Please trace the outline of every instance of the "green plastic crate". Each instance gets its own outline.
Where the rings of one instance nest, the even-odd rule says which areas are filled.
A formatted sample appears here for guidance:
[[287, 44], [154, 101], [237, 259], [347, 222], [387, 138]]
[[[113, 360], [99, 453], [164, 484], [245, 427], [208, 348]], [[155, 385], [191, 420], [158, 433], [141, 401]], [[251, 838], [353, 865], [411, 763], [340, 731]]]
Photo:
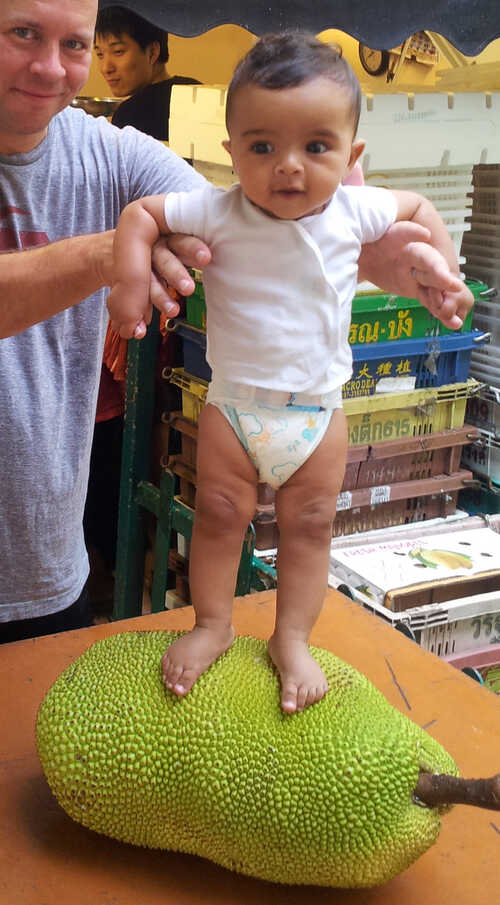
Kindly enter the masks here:
[[189, 271], [195, 282], [195, 290], [193, 294], [186, 299], [186, 319], [189, 324], [203, 330], [206, 330], [206, 307], [204, 289], [201, 279], [201, 272], [196, 270]]
[[[349, 340], [350, 344], [363, 344], [392, 341], [403, 339], [414, 339], [456, 332], [448, 329], [415, 299], [408, 299], [383, 293], [376, 292], [356, 295], [353, 300]], [[488, 286], [478, 281], [466, 281], [476, 301], [481, 293], [488, 291]], [[467, 332], [471, 330], [473, 311], [472, 307], [465, 320], [460, 332]]]
[[[357, 294], [353, 300], [349, 344], [364, 344], [439, 335], [455, 332], [448, 329], [415, 299], [409, 299], [380, 292]], [[206, 330], [206, 308], [203, 286], [200, 271], [192, 271], [196, 286], [195, 291], [186, 301], [186, 318], [188, 323], [200, 329]], [[476, 300], [489, 289], [483, 282], [466, 280]], [[459, 333], [472, 330], [473, 309], [471, 309]]]

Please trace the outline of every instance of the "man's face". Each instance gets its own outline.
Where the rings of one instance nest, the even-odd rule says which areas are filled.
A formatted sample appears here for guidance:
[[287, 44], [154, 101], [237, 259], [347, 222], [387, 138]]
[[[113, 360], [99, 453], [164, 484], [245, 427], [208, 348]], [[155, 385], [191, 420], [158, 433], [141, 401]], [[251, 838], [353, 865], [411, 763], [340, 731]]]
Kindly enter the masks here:
[[134, 94], [144, 87], [153, 83], [155, 75], [154, 66], [159, 54], [159, 43], [151, 44], [143, 50], [137, 42], [126, 32], [118, 35], [108, 34], [97, 34], [94, 47], [98, 61], [100, 71], [106, 80], [112, 95], [116, 97], [124, 97]]
[[0, 153], [7, 154], [32, 150], [44, 139], [51, 118], [68, 105], [86, 81], [90, 64], [97, 0], [13, 0], [0, 3]]

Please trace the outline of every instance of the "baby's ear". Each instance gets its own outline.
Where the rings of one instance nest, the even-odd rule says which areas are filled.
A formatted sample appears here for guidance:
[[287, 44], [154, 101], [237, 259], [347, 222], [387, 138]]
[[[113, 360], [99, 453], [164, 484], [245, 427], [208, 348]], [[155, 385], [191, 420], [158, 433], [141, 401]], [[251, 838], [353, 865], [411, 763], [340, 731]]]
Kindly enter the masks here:
[[231, 157], [233, 170], [235, 173], [237, 172], [233, 158], [232, 159], [231, 143], [230, 139], [227, 139], [222, 141], [222, 145]]
[[366, 144], [365, 140], [358, 140], [352, 143], [351, 150], [349, 161], [347, 167], [347, 172], [351, 172], [351, 171], [361, 156], [365, 148]]

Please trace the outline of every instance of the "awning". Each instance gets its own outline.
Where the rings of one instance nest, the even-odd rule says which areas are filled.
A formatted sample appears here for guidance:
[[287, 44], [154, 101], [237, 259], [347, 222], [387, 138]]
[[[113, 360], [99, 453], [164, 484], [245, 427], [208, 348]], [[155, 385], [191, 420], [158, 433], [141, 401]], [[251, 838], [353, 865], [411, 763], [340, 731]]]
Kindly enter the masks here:
[[489, 43], [500, 35], [500, 0], [419, 0], [414, 4], [395, 0], [313, 0], [216, 0], [100, 0], [100, 7], [121, 5], [133, 10], [167, 31], [183, 37], [192, 37], [224, 24], [240, 25], [256, 35], [291, 28], [305, 29], [318, 33], [329, 28], [338, 29], [349, 34], [365, 45], [378, 49], [387, 49], [398, 46], [409, 36], [423, 30], [436, 32], [449, 40], [458, 50], [467, 55], [476, 55]]

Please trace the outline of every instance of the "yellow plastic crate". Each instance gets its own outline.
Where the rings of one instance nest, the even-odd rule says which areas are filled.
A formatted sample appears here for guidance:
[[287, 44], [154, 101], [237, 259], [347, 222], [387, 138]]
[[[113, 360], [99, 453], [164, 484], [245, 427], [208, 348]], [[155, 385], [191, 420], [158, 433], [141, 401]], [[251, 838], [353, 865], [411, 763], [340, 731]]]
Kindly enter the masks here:
[[479, 389], [480, 384], [473, 378], [465, 382], [445, 385], [440, 387], [361, 397], [344, 400], [344, 409], [347, 419], [350, 446], [423, 435], [463, 426], [467, 399]]
[[[350, 446], [423, 435], [464, 426], [467, 399], [479, 391], [481, 384], [471, 377], [467, 382], [456, 383], [434, 388], [426, 388], [397, 393], [391, 393], [347, 399], [343, 404], [347, 420]], [[173, 368], [169, 380], [182, 389], [182, 410], [184, 417], [195, 423], [205, 403], [208, 386], [207, 382], [194, 377], [182, 368]]]
[[200, 378], [195, 378], [182, 368], [173, 368], [169, 377], [170, 381], [175, 385], [181, 388], [182, 392], [182, 412], [184, 417], [194, 423], [197, 423], [201, 411], [205, 403], [208, 387], [208, 383]]

